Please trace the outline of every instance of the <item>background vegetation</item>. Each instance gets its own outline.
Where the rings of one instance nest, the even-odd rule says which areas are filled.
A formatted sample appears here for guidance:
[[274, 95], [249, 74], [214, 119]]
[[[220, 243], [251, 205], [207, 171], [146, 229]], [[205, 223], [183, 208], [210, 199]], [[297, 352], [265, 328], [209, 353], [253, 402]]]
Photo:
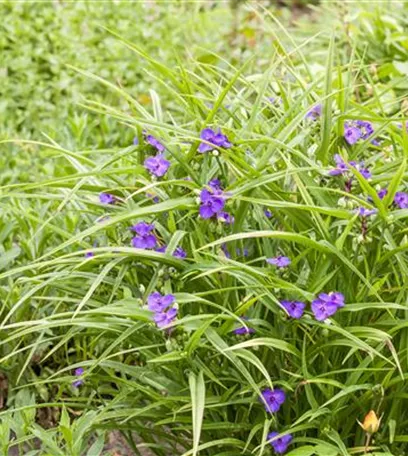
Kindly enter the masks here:
[[[407, 134], [397, 125], [406, 119], [408, 5], [404, 2], [322, 2], [305, 9], [298, 2], [277, 10], [275, 3], [177, 2], [163, 4], [151, 2], [2, 3], [0, 90], [1, 135], [0, 246], [0, 447], [3, 454], [91, 456], [110, 453], [105, 445], [109, 431], [120, 431], [134, 455], [273, 455], [268, 432], [292, 433], [294, 440], [287, 452], [292, 456], [406, 455], [408, 438], [405, 384], [408, 364], [406, 219], [408, 211], [392, 204], [396, 192], [406, 190]], [[213, 178], [219, 178], [228, 193], [227, 210], [236, 217], [233, 226], [199, 218], [199, 191]], [[175, 294], [180, 312], [171, 333], [156, 328], [146, 307], [147, 295], [156, 290]], [[171, 250], [181, 245], [188, 258], [132, 248], [129, 227], [141, 221], [154, 223], [159, 240]], [[337, 291], [344, 293], [347, 305], [326, 323], [314, 320], [309, 304], [320, 292]], [[143, 139], [143, 130], [161, 139], [171, 166], [164, 179], [153, 179], [142, 164], [154, 151]], [[352, 192], [341, 177], [328, 176], [338, 152], [347, 160], [365, 161], [373, 176], [368, 181], [352, 170]], [[217, 155], [196, 153], [204, 127], [220, 127], [234, 146]], [[353, 118], [373, 122], [379, 146], [366, 139], [350, 147], [343, 138], [344, 122]], [[262, 389], [273, 386], [286, 390], [287, 399], [278, 414], [268, 414], [259, 398]], [[358, 424], [371, 408], [383, 416], [379, 431], [365, 449], [365, 434]], [[309, 303], [305, 314], [300, 320], [290, 319], [279, 304], [285, 298]], [[291, 257], [291, 266], [281, 272], [264, 261], [279, 254]], [[247, 316], [255, 334], [235, 335], [233, 329], [242, 325], [241, 316]], [[103, 191], [115, 195], [117, 204], [103, 206], [97, 196]], [[361, 219], [354, 211], [361, 206], [378, 210], [374, 216]], [[315, 121], [305, 117], [314, 105], [322, 103], [322, 116]], [[73, 388], [76, 368], [84, 368], [83, 385]], [[388, 187], [388, 196], [380, 201], [376, 192]]]

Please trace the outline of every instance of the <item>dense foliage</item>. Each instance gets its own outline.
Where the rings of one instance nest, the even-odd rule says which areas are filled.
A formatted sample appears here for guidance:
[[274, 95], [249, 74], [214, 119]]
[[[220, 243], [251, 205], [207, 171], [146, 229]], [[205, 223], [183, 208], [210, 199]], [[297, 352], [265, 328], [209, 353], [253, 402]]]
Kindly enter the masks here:
[[8, 3], [1, 7], [12, 20], [2, 24], [1, 46], [5, 56], [2, 157], [0, 241], [1, 245], [0, 446], [5, 456], [12, 448], [26, 455], [96, 456], [107, 453], [104, 444], [108, 431], [121, 430], [136, 455], [240, 455], [343, 456], [368, 453], [379, 456], [402, 456], [407, 453], [408, 431], [405, 384], [408, 375], [407, 286], [408, 270], [406, 220], [408, 214], [407, 171], [408, 139], [405, 110], [408, 5], [400, 2], [346, 6], [343, 2], [313, 7], [295, 26], [287, 13], [249, 4], [232, 8], [221, 2], [203, 6], [180, 2], [168, 6], [133, 4], [102, 8], [84, 3], [66, 6], [63, 2], [33, 7]]

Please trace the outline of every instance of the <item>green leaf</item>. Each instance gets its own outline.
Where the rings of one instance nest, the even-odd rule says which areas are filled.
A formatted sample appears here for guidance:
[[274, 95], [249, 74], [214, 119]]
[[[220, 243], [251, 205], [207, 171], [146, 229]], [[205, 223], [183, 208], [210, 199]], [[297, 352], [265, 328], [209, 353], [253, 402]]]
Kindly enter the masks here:
[[192, 406], [193, 434], [193, 444], [192, 455], [194, 456], [198, 454], [199, 448], [201, 431], [204, 413], [205, 403], [205, 386], [204, 379], [202, 371], [196, 376], [194, 373], [190, 373], [189, 378], [189, 382]]

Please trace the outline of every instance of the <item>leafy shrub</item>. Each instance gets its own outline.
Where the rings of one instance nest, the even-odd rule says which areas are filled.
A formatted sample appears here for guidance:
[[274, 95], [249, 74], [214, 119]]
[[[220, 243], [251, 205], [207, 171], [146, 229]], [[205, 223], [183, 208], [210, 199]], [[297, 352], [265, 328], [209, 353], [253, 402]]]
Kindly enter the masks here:
[[[236, 66], [217, 57], [217, 64], [192, 57], [172, 66], [150, 55], [143, 48], [110, 32], [151, 75], [150, 104], [143, 105], [135, 94], [91, 71], [77, 70], [91, 84], [100, 84], [99, 94], [111, 90], [115, 95], [104, 102], [97, 96], [82, 103], [93, 115], [109, 117], [121, 129], [124, 147], [78, 150], [53, 143], [28, 143], [44, 162], [43, 178], [3, 186], [3, 218], [0, 223], [2, 319], [1, 362], [9, 386], [8, 409], [0, 414], [5, 453], [13, 443], [29, 454], [95, 455], [101, 453], [105, 430], [119, 429], [126, 435], [136, 452], [146, 447], [154, 454], [251, 455], [286, 451], [293, 456], [306, 455], [335, 456], [370, 452], [378, 456], [406, 454], [406, 412], [404, 408], [406, 368], [406, 230], [404, 222], [407, 215], [406, 172], [407, 133], [402, 115], [391, 116], [388, 96], [394, 89], [392, 80], [369, 92], [370, 74], [334, 40], [320, 38], [326, 63], [319, 68], [302, 44], [275, 42], [277, 53], [264, 69], [251, 62]], [[363, 420], [370, 410], [383, 417], [377, 433], [367, 438], [378, 425]], [[50, 411], [49, 431], [35, 423], [42, 409]], [[395, 112], [402, 99], [391, 98]], [[37, 450], [35, 437], [41, 440], [42, 448]], [[27, 146], [23, 140], [15, 148]]]

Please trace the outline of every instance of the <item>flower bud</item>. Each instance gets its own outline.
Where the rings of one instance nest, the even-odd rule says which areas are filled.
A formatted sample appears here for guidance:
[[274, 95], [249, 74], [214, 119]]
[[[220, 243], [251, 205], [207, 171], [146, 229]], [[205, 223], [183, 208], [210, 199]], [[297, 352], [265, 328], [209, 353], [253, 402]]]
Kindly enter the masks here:
[[347, 207], [347, 199], [344, 197], [340, 197], [338, 201], [338, 205], [339, 207], [343, 207], [343, 208]]
[[357, 241], [359, 244], [364, 243], [365, 240], [364, 235], [360, 234], [357, 238]]
[[365, 417], [363, 423], [358, 422], [362, 429], [369, 434], [373, 434], [377, 432], [379, 428], [381, 420], [381, 418], [378, 418], [374, 410], [371, 410]]

